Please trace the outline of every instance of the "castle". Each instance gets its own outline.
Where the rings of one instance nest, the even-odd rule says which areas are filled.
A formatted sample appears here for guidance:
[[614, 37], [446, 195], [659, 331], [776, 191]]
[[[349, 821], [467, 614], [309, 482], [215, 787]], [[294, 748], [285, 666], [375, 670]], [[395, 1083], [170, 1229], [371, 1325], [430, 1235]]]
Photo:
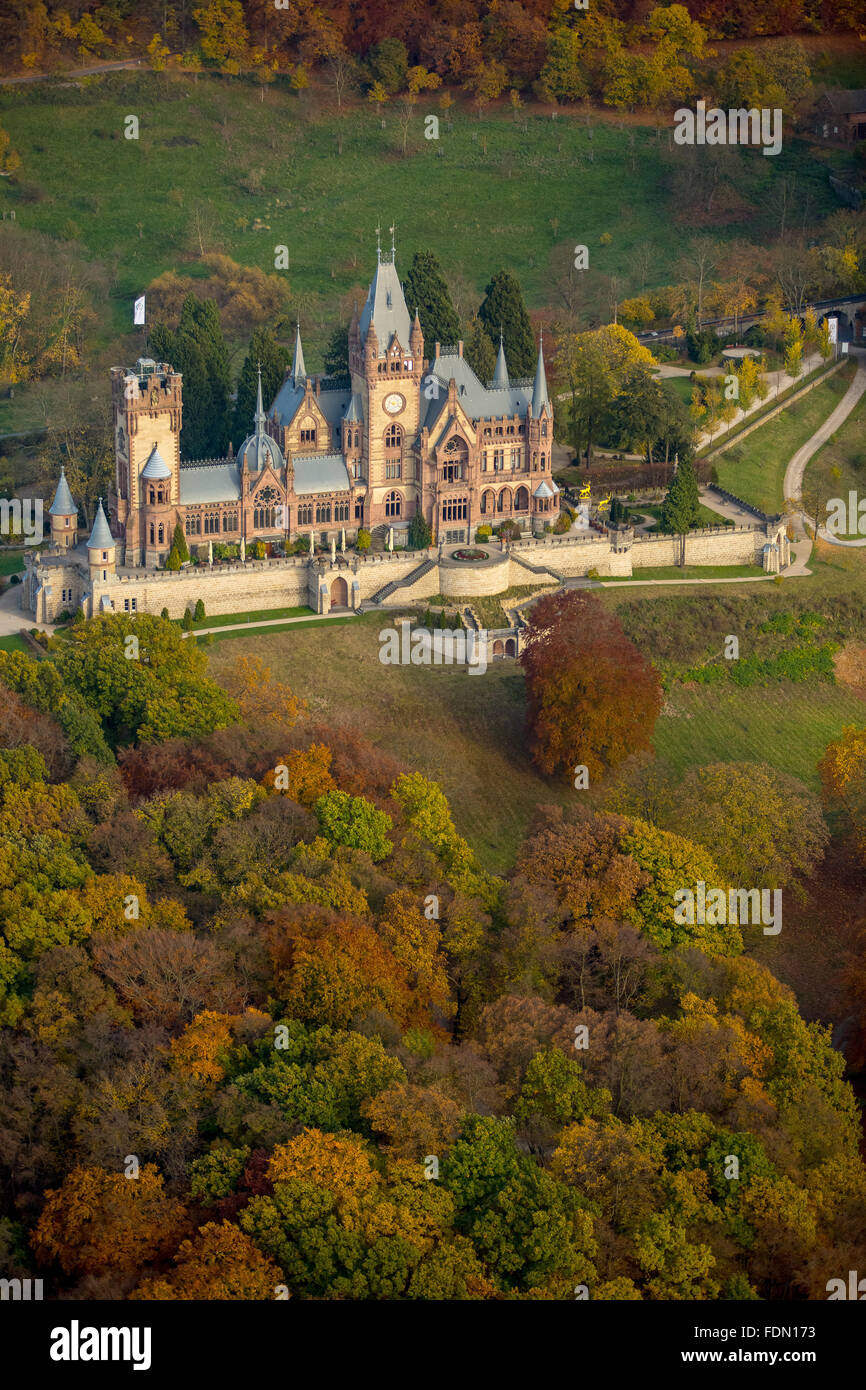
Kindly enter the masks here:
[[[548, 535], [560, 512], [560, 492], [551, 475], [553, 419], [541, 344], [533, 379], [511, 382], [501, 341], [493, 380], [483, 385], [463, 356], [463, 345], [436, 345], [428, 360], [418, 314], [410, 318], [391, 247], [390, 258], [380, 252], [363, 311], [354, 314], [348, 336], [349, 374], [344, 378], [308, 377], [298, 328], [292, 366], [266, 413], [259, 384], [252, 433], [230, 458], [181, 462], [182, 379], [170, 364], [140, 358], [135, 370], [111, 369], [116, 465], [115, 495], [99, 507], [87, 540], [79, 532], [78, 508], [62, 471], [50, 511], [51, 545], [27, 560], [21, 606], [44, 624], [80, 610], [88, 617], [107, 612], [162, 613], [178, 619], [201, 598], [209, 615], [305, 605], [319, 613], [371, 603], [397, 606], [436, 595], [499, 594], [514, 585], [557, 583], [570, 576], [630, 575], [637, 566], [678, 563], [685, 543], [693, 563], [761, 563], [776, 570], [788, 564], [787, 540], [779, 517], [717, 535], [703, 532], [688, 538], [636, 537], [629, 527], [602, 534], [573, 527], [567, 536]], [[521, 538], [506, 547], [491, 547], [482, 568], [469, 572], [452, 559], [448, 547], [472, 541], [479, 524], [500, 522], [516, 520]], [[398, 544], [416, 513], [427, 521], [435, 544], [426, 551], [409, 551]], [[346, 545], [361, 528], [389, 535], [389, 551], [346, 552]], [[179, 524], [194, 561], [177, 572], [165, 568]], [[231, 545], [236, 561], [215, 563], [218, 545]], [[302, 554], [286, 555], [287, 545], [300, 540]]]

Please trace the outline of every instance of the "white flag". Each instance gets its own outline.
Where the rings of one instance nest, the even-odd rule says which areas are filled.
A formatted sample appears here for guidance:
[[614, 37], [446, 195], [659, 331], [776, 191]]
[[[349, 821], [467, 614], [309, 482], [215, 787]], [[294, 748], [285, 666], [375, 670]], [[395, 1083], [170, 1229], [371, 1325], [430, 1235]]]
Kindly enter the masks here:
[[145, 321], [145, 296], [143, 295], [135, 299], [134, 308], [134, 325], [144, 325]]
[[837, 341], [837, 334], [838, 322], [837, 318], [832, 317], [827, 319], [829, 342], [834, 345]]

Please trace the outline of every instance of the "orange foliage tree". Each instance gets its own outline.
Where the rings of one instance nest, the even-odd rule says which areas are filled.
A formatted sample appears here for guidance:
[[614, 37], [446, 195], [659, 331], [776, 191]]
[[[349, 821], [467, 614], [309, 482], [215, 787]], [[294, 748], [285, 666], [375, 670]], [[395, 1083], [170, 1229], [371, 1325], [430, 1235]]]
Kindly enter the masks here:
[[32, 1245], [37, 1258], [44, 1263], [56, 1260], [66, 1273], [131, 1273], [152, 1260], [168, 1255], [188, 1229], [184, 1205], [164, 1192], [163, 1179], [154, 1164], [145, 1164], [136, 1178], [94, 1167], [77, 1166], [67, 1175], [59, 1189], [47, 1191], [45, 1204], [32, 1237]]
[[661, 682], [657, 671], [626, 636], [619, 621], [589, 593], [574, 592], [545, 596], [532, 608], [530, 628], [521, 661], [526, 676], [530, 752], [540, 771], [570, 782], [578, 766], [585, 766], [591, 778], [596, 778], [631, 754], [646, 749], [662, 704]]

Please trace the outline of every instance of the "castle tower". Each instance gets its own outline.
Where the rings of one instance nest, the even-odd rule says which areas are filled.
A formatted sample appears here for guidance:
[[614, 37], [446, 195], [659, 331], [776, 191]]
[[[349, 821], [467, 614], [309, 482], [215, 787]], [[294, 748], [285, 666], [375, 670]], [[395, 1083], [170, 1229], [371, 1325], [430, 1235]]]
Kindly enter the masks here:
[[100, 497], [92, 530], [87, 542], [88, 558], [91, 582], [96, 583], [107, 580], [116, 573], [116, 542], [111, 533]]
[[[111, 368], [116, 465], [117, 518], [121, 532], [124, 564], [143, 565], [149, 545], [149, 519], [145, 516], [150, 482], [161, 482], [163, 487], [163, 506], [173, 509], [180, 504], [180, 436], [182, 421], [182, 377], [170, 365], [141, 357], [133, 371], [118, 367]], [[142, 480], [142, 474], [155, 449], [168, 472], [168, 478]]]
[[357, 325], [350, 334], [350, 367], [353, 391], [362, 398], [364, 423], [361, 471], [369, 483], [365, 511], [365, 524], [376, 526], [381, 524], [398, 525], [410, 520], [420, 500], [420, 479], [417, 474], [415, 447], [419, 425], [423, 360], [423, 338], [417, 314], [412, 322], [395, 264], [395, 248], [392, 241], [390, 257], [384, 257], [377, 247], [377, 267]]
[[52, 545], [64, 549], [77, 546], [78, 512], [65, 477], [65, 471], [61, 466], [61, 473], [54, 499], [49, 509]]

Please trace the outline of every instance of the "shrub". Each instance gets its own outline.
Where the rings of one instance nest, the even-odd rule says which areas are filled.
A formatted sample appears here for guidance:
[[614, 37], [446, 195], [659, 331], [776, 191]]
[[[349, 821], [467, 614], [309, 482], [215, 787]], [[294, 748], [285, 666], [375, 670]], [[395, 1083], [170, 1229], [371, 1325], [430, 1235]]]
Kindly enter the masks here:
[[169, 620], [169, 612], [167, 607], [163, 607], [161, 611], [160, 617], [165, 620]]
[[366, 552], [370, 547], [372, 540], [371, 533], [364, 528], [360, 528], [357, 534], [356, 543], [356, 547], [359, 552]]
[[195, 605], [194, 614], [194, 619], [197, 621], [202, 621], [205, 617], [205, 607], [202, 599], [198, 599]]
[[184, 613], [182, 621], [182, 629], [187, 632], [191, 631], [193, 627], [193, 618], [191, 610], [187, 608]]

